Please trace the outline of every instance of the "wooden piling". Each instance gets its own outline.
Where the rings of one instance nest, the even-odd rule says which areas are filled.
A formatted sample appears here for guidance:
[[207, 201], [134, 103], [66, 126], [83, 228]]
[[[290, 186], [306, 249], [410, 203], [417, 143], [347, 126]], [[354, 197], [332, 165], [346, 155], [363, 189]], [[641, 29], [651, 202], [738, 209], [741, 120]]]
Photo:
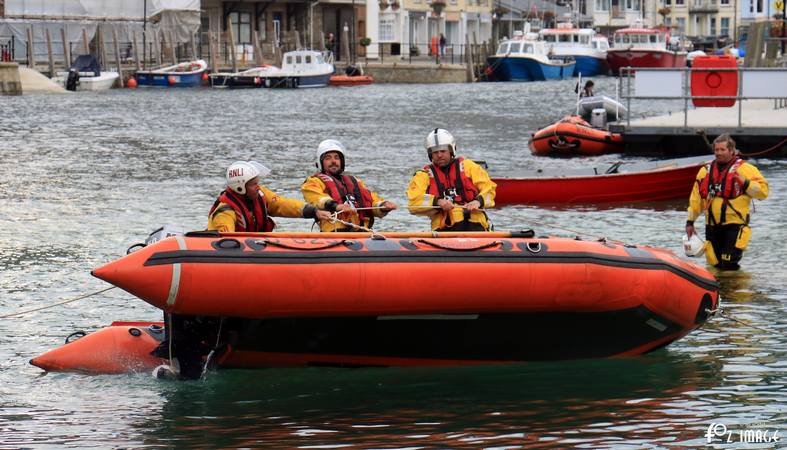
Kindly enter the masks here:
[[344, 61], [351, 62], [350, 52], [349, 35], [348, 27], [344, 25], [342, 33], [342, 41], [343, 43], [342, 48], [342, 52], [344, 55]]
[[326, 51], [325, 42], [325, 37], [324, 32], [320, 31], [320, 43], [319, 43], [321, 51], [324, 52]]
[[83, 46], [84, 54], [90, 54], [89, 43], [87, 36], [87, 33], [85, 28], [82, 29]]
[[229, 44], [229, 49], [231, 57], [232, 68], [232, 72], [237, 72], [237, 64], [235, 46], [235, 39], [231, 21], [228, 16], [227, 23], [227, 29]]
[[61, 36], [63, 44], [64, 64], [67, 72], [71, 64], [70, 47], [69, 42], [67, 38], [67, 34], [65, 28], [61, 28]]
[[140, 55], [138, 43], [136, 30], [133, 30], [132, 37], [132, 50], [134, 55], [135, 65], [136, 71], [140, 71], [141, 69]]
[[215, 45], [213, 32], [209, 30], [208, 33], [208, 44], [210, 71], [212, 73], [214, 73], [218, 70], [216, 69], [217, 65], [216, 52], [214, 46]]
[[192, 60], [195, 61], [198, 59], [198, 54], [196, 40], [196, 35], [192, 34], [190, 41], [190, 44], [192, 52]]
[[298, 30], [293, 30], [295, 45], [295, 49], [297, 50], [303, 48], [301, 45], [300, 36], [300, 35]]
[[176, 52], [176, 47], [173, 36], [172, 32], [170, 32], [166, 34], [168, 39], [169, 50], [171, 54], [173, 64], [178, 64], [178, 60]]
[[50, 78], [55, 76], [54, 67], [54, 57], [53, 53], [52, 44], [51, 34], [49, 28], [46, 28], [45, 33], [47, 46], [48, 58], [49, 74]]
[[122, 68], [122, 63], [120, 53], [120, 49], [116, 29], [113, 28], [112, 32], [113, 42], [114, 44], [115, 60], [117, 64], [117, 71], [119, 76], [118, 81], [119, 79], [119, 87], [124, 87], [124, 80]]
[[101, 67], [108, 67], [108, 61], [106, 51], [105, 38], [104, 33], [100, 24], [97, 29], [98, 45], [100, 49], [101, 61]]
[[252, 41], [255, 65], [259, 66], [263, 64], [263, 59], [262, 52], [259, 40], [259, 35], [257, 30], [254, 30], [253, 33], [253, 41]]
[[161, 43], [160, 42], [159, 31], [155, 31], [153, 34], [154, 41], [153, 45], [155, 50], [155, 54], [156, 62], [157, 66], [160, 67], [162, 66]]
[[35, 60], [33, 40], [33, 34], [32, 25], [27, 30], [27, 43], [28, 63], [28, 67], [35, 70]]

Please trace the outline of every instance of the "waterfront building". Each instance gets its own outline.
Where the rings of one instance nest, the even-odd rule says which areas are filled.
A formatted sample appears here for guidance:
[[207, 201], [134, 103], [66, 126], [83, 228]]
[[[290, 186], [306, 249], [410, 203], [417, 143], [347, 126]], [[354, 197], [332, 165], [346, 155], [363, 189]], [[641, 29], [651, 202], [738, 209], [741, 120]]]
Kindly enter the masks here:
[[[588, 0], [594, 27], [598, 29], [598, 32], [609, 37], [612, 35], [615, 30], [632, 26], [634, 23], [639, 21], [644, 27], [655, 27], [657, 24], [658, 13], [657, 12], [659, 0]], [[674, 0], [677, 1], [687, 1], [685, 0]]]
[[[661, 9], [663, 20], [663, 24], [674, 29], [676, 34], [683, 36], [694, 43], [695, 49], [705, 48], [709, 49], [726, 43], [728, 39], [736, 39], [736, 30], [739, 18], [739, 0], [661, 0]], [[743, 0], [756, 2], [757, 0]]]

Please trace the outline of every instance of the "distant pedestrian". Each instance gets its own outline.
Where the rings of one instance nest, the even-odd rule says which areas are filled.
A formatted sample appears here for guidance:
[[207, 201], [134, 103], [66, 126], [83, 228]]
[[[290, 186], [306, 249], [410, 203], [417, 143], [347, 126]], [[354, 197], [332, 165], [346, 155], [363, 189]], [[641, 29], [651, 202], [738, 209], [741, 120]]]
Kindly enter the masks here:
[[440, 54], [441, 57], [445, 57], [446, 38], [445, 37], [443, 33], [441, 33], [440, 36], [439, 40]]

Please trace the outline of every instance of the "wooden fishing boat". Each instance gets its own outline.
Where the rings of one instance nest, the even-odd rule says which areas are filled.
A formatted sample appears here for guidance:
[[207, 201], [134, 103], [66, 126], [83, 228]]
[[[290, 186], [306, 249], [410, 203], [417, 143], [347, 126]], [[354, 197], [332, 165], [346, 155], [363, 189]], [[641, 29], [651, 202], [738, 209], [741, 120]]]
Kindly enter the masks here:
[[615, 162], [601, 167], [581, 170], [553, 172], [541, 171], [524, 174], [513, 178], [492, 178], [497, 185], [495, 202], [497, 206], [514, 205], [529, 205], [548, 204], [553, 205], [576, 204], [621, 204], [659, 201], [683, 198], [688, 199], [697, 173], [701, 167], [709, 162], [710, 156], [693, 157], [640, 163]]
[[202, 82], [207, 69], [207, 63], [203, 60], [194, 60], [164, 67], [148, 70], [137, 71], [135, 77], [139, 86], [178, 87], [190, 87], [199, 86]]
[[[94, 270], [93, 274], [174, 315], [211, 317], [217, 324], [204, 339], [224, 347], [216, 361], [219, 367], [257, 367], [319, 365], [368, 366], [479, 364], [635, 355], [660, 348], [701, 326], [718, 303], [718, 283], [705, 269], [676, 257], [670, 251], [619, 243], [556, 238], [534, 238], [532, 231], [516, 233], [388, 233], [371, 237], [365, 233], [229, 233], [199, 232], [163, 239]], [[64, 363], [66, 349], [77, 344], [113, 347], [132, 340], [142, 348], [131, 359], [144, 359], [140, 365], [124, 363], [119, 367], [149, 367], [160, 362], [147, 356], [162, 336], [129, 324], [125, 330], [104, 333], [90, 345], [90, 335], [63, 347], [61, 354], [37, 357], [32, 363], [47, 370], [92, 370], [85, 361]], [[467, 272], [479, 283], [455, 282]], [[114, 352], [120, 360], [127, 351], [122, 345]], [[95, 364], [97, 373], [112, 365]]]
[[543, 156], [568, 156], [581, 155], [592, 156], [604, 154], [622, 152], [624, 148], [623, 136], [618, 133], [613, 133], [608, 130], [594, 127], [579, 116], [567, 116], [562, 119], [540, 130], [533, 134], [529, 143], [529, 148], [533, 154]]

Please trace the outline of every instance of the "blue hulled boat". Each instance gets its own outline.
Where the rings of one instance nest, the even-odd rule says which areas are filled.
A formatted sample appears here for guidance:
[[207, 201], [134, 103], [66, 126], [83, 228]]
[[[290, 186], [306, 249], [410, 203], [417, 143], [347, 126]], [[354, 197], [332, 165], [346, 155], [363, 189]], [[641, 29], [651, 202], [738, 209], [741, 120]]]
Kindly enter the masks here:
[[207, 63], [203, 60], [195, 60], [155, 69], [138, 71], [136, 74], [136, 79], [139, 86], [180, 87], [188, 87], [199, 86], [203, 80], [203, 76], [207, 69]]
[[565, 79], [574, 75], [575, 61], [569, 58], [563, 59], [553, 59], [549, 57], [544, 41], [538, 41], [536, 33], [524, 33], [515, 30], [513, 39], [503, 41], [499, 46], [495, 55], [487, 58], [488, 68], [487, 72], [492, 74], [490, 78], [499, 81], [537, 81], [557, 79]]
[[573, 58], [576, 62], [573, 76], [581, 75], [585, 77], [600, 75], [605, 75], [610, 71], [606, 60], [609, 44], [606, 38], [596, 34], [594, 30], [575, 28], [570, 23], [560, 23], [557, 28], [544, 29], [539, 32], [539, 36], [546, 44], [547, 50], [551, 56], [561, 58]]

